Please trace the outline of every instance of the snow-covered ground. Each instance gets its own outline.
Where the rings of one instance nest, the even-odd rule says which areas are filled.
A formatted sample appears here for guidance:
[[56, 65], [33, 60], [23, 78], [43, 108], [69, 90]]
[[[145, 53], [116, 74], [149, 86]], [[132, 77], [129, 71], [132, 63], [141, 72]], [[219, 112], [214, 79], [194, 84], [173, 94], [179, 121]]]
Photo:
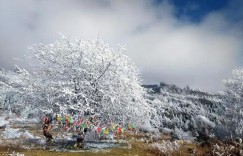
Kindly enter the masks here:
[[7, 127], [5, 126], [9, 124], [9, 121], [5, 120], [5, 118], [4, 117], [0, 117], [0, 128], [2, 128]]

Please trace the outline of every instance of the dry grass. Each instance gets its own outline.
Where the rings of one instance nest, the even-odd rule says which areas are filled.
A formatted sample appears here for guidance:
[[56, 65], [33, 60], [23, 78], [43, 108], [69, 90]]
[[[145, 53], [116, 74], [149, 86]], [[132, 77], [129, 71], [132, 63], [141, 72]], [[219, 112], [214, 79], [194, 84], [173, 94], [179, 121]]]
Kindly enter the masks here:
[[[127, 138], [125, 139], [130, 139], [130, 147], [124, 147], [113, 148], [105, 150], [101, 150], [94, 152], [95, 151], [90, 151], [68, 152], [51, 152], [47, 150], [29, 150], [23, 149], [18, 146], [4, 146], [0, 147], [0, 155], [13, 153], [12, 152], [14, 151], [23, 154], [25, 154], [25, 156], [74, 156], [82, 155], [89, 156], [136, 156], [134, 155], [141, 156], [165, 156], [169, 154], [167, 153], [162, 153], [158, 148], [154, 148], [150, 147], [151, 143], [146, 142], [138, 141], [139, 140], [146, 137], [145, 135], [141, 133], [135, 134], [129, 134], [127, 133], [122, 136]], [[178, 150], [170, 152], [169, 155], [174, 156], [181, 155], [179, 156], [184, 156], [191, 155], [193, 152], [195, 148], [196, 154], [197, 155], [204, 155], [204, 154], [209, 152], [208, 148], [198, 146], [198, 145], [183, 142]], [[168, 136], [161, 136], [161, 140], [157, 141], [160, 142], [164, 139], [168, 141]]]
[[12, 147], [1, 147], [0, 150], [0, 155], [3, 154], [9, 154], [13, 152], [13, 151], [23, 154], [25, 154], [25, 156], [78, 156], [82, 155], [87, 156], [136, 156], [134, 155], [141, 156], [153, 156], [154, 154], [147, 151], [145, 147], [145, 144], [140, 142], [132, 142], [131, 144], [131, 148], [114, 148], [106, 150], [94, 151], [88, 151], [70, 152], [51, 152], [47, 150], [25, 150], [20, 148]]
[[[10, 154], [14, 151], [22, 154], [25, 154], [25, 156], [76, 156], [80, 155], [89, 156], [139, 156], [168, 156], [166, 155], [175, 156], [187, 156], [191, 155], [202, 156], [208, 155], [207, 156], [215, 155], [213, 151], [214, 146], [209, 145], [205, 146], [193, 143], [189, 143], [181, 141], [179, 149], [171, 152], [169, 153], [162, 153], [158, 148], [154, 148], [150, 146], [152, 144], [142, 142], [140, 141], [135, 141], [135, 140], [130, 142], [131, 146], [130, 148], [113, 148], [104, 150], [94, 151], [89, 151], [67, 152], [51, 152], [47, 150], [26, 150], [19, 147], [13, 146], [4, 146], [0, 147], [0, 155], [5, 155]], [[239, 148], [235, 148], [235, 149], [230, 151], [231, 156], [232, 155], [239, 155]], [[230, 145], [225, 143], [221, 143], [219, 147], [227, 147]]]
[[146, 147], [148, 152], [154, 155], [159, 156], [169, 156], [167, 155], [174, 156], [186, 156], [193, 155], [200, 156], [211, 155], [212, 148], [210, 147], [202, 147], [198, 144], [194, 143], [190, 143], [182, 141], [180, 142], [180, 146], [178, 150], [175, 150], [168, 153], [164, 153], [162, 152], [157, 148], [149, 146]]

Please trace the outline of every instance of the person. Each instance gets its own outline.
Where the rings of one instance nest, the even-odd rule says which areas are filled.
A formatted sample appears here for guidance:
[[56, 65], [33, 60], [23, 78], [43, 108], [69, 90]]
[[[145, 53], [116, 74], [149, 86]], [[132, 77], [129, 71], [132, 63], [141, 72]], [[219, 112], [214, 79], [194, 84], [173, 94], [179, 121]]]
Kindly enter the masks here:
[[47, 143], [53, 143], [53, 138], [49, 131], [49, 125], [45, 124], [43, 126], [43, 134], [47, 139]]
[[49, 115], [47, 115], [44, 117], [43, 124], [43, 134], [47, 139], [47, 143], [53, 143], [53, 138], [49, 131], [50, 131], [51, 127], [52, 117], [49, 113]]
[[83, 148], [84, 147], [83, 144], [84, 138], [84, 134], [83, 133], [79, 131], [78, 134], [76, 141], [76, 145], [75, 143], [74, 147], [79, 148]]

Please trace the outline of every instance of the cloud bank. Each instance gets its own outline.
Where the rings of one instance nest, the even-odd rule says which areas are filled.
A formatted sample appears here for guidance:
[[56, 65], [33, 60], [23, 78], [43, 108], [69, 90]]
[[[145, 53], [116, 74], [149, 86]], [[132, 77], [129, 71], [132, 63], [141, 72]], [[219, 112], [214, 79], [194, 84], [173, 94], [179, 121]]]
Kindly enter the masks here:
[[[243, 4], [240, 0], [235, 3], [230, 3], [228, 7], [215, 11], [209, 13], [198, 22], [192, 22], [187, 17], [179, 18], [175, 16], [177, 7], [168, 1], [164, 1], [160, 3], [154, 3], [153, 1], [143, 0], [124, 1], [120, 0], [115, 1], [109, 0], [27, 0], [23, 1], [17, 0], [10, 0], [8, 1], [0, 0], [0, 67], [10, 68], [14, 66], [17, 62], [11, 58], [22, 57], [27, 54], [26, 46], [41, 42], [49, 43], [58, 38], [58, 32], [73, 38], [92, 39], [99, 37], [115, 46], [118, 44], [125, 45], [128, 50], [126, 54], [131, 57], [140, 69], [144, 83], [158, 83], [162, 81], [176, 84], [182, 87], [188, 85], [193, 88], [197, 88], [208, 91], [217, 91], [223, 89], [221, 80], [230, 76], [232, 69], [243, 65], [240, 58], [243, 58], [243, 37], [242, 32], [243, 20], [243, 14], [238, 7]], [[201, 6], [193, 5], [193, 10]]]

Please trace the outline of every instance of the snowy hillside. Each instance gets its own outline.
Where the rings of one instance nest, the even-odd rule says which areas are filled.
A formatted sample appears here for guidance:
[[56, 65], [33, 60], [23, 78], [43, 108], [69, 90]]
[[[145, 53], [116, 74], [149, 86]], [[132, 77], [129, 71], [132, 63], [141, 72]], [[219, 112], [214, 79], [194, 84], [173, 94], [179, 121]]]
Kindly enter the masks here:
[[26, 118], [27, 117], [31, 117], [32, 115], [37, 113], [38, 109], [38, 108], [35, 104], [41, 102], [39, 101], [44, 101], [44, 99], [39, 99], [35, 97], [34, 96], [31, 92], [31, 91], [27, 89], [27, 86], [29, 86], [28, 82], [26, 82], [22, 81], [26, 73], [26, 71], [21, 69], [16, 66], [14, 70], [10, 70], [0, 69], [0, 109], [9, 111], [13, 112], [19, 116]]
[[142, 85], [149, 90], [149, 94], [147, 95], [148, 101], [157, 111], [157, 115], [153, 118], [157, 118], [157, 122], [153, 124], [164, 132], [173, 132], [176, 137], [187, 139], [192, 139], [191, 136], [198, 136], [198, 134], [202, 133], [202, 130], [205, 129], [211, 133], [215, 132], [216, 126], [221, 124], [222, 118], [218, 115], [223, 109], [224, 101], [222, 95], [214, 95], [204, 92], [197, 90], [190, 89], [189, 87], [185, 88], [180, 88], [175, 85], [171, 85], [164, 83], [160, 83], [160, 85]]

